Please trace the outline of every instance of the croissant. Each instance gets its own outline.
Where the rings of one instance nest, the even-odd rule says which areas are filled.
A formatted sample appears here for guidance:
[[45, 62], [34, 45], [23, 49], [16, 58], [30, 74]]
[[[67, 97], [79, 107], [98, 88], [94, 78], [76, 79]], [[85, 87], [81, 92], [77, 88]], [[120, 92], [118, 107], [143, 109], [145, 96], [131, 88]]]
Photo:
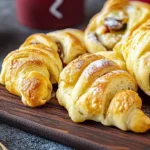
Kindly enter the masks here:
[[25, 41], [21, 46], [20, 49], [22, 49], [22, 47], [25, 47], [29, 45], [42, 44], [43, 44], [54, 50], [58, 52], [63, 63], [66, 64], [67, 64], [74, 59], [78, 57], [78, 56], [83, 54], [86, 53], [86, 48], [84, 42], [84, 35], [83, 31], [77, 29], [73, 29], [67, 28], [69, 29], [60, 30], [52, 32], [45, 34], [42, 33], [34, 34], [28, 37]]
[[146, 94], [150, 96], [150, 61], [149, 63], [150, 57], [150, 19], [149, 20], [143, 24], [143, 25], [133, 32], [133, 34], [127, 38], [127, 40], [120, 46], [120, 50], [126, 62], [126, 65], [129, 72], [134, 76], [140, 87]]
[[137, 28], [149, 18], [150, 18], [150, 5], [143, 2], [124, 0], [107, 0], [101, 12], [100, 12], [93, 17], [90, 21], [85, 31], [85, 41], [87, 48], [88, 52], [95, 53], [95, 52], [112, 50], [114, 47], [118, 45], [118, 46], [122, 44], [122, 41], [125, 41], [126, 37], [127, 37], [132, 34], [133, 31]]
[[6, 87], [10, 92], [14, 94], [22, 97], [22, 101], [25, 105], [29, 106], [34, 107], [40, 106], [46, 103], [51, 97], [52, 88], [52, 84], [58, 83], [59, 76], [62, 69], [62, 61], [65, 65], [80, 55], [86, 52], [86, 49], [84, 43], [84, 35], [82, 31], [75, 29], [66, 29], [64, 30], [57, 31], [50, 33], [46, 34], [40, 33], [29, 36], [20, 47], [19, 49], [8, 54], [4, 60], [2, 67], [0, 78], [0, 83], [6, 85]]
[[69, 115], [74, 122], [82, 122], [86, 120], [93, 120], [101, 123], [108, 126], [112, 125], [117, 127], [125, 131], [127, 130], [131, 130], [135, 132], [144, 132], [150, 129], [150, 120], [141, 110], [142, 101], [138, 95], [135, 91], [137, 91], [137, 85], [134, 78], [127, 72], [123, 70], [121, 70], [119, 66], [114, 62], [100, 55], [90, 54], [85, 54], [80, 56], [67, 65], [61, 72], [59, 82], [59, 86], [57, 91], [56, 96], [60, 105], [64, 106], [68, 111]]
[[59, 75], [62, 69], [62, 63], [57, 52], [51, 49], [45, 45], [39, 44], [35, 44], [37, 45], [31, 45], [18, 50], [13, 51], [8, 54], [4, 60], [2, 64], [2, 68], [0, 78], [0, 83], [6, 85], [6, 89], [12, 93], [14, 94], [22, 97], [22, 101], [25, 105], [33, 107], [40, 106], [44, 104], [51, 98], [52, 86], [53, 83], [57, 83], [59, 78]]

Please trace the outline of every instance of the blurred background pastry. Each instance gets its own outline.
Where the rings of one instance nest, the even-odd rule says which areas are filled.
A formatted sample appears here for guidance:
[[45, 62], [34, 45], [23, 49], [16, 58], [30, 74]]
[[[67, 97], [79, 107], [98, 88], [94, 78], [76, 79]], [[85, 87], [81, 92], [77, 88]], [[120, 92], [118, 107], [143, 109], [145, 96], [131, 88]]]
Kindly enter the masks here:
[[[130, 34], [150, 17], [150, 6], [146, 3], [141, 2], [139, 1], [119, 0], [109, 0], [107, 1], [106, 1], [102, 10], [91, 19], [85, 31], [85, 41], [88, 51], [92, 53], [94, 52], [105, 51], [109, 51], [115, 49], [116, 44], [120, 42], [121, 40], [125, 40], [127, 36], [131, 35]], [[138, 20], [137, 18], [138, 15]], [[119, 47], [118, 50], [119, 52]]]

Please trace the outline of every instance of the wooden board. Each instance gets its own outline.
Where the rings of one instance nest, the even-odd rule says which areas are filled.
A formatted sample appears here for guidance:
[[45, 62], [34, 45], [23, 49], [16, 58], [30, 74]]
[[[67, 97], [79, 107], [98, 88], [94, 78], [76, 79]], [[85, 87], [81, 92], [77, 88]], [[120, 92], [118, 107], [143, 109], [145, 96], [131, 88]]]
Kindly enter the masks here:
[[[90, 150], [94, 149], [98, 150], [99, 149], [107, 150], [109, 149], [126, 150], [130, 149], [141, 150], [150, 150], [150, 131], [143, 134], [136, 134], [132, 132], [124, 132], [114, 127], [107, 127], [95, 122], [87, 121], [81, 124], [77, 124], [72, 122], [69, 117], [66, 110], [58, 104], [56, 99], [54, 97], [47, 105], [37, 108], [29, 108], [24, 106], [21, 101], [19, 97], [13, 95], [6, 90], [4, 86], [0, 86], [0, 119], [1, 119], [11, 125], [36, 135], [42, 136], [51, 140], [73, 147], [79, 149], [86, 149]], [[146, 97], [143, 93], [141, 97], [145, 96], [144, 97], [143, 111], [150, 116], [150, 97]]]

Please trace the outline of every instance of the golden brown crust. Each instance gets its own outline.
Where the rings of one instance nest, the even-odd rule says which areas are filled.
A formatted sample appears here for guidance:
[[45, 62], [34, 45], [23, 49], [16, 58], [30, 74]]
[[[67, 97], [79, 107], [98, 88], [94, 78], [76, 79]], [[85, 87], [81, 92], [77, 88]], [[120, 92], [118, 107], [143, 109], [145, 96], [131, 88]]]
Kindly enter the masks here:
[[0, 81], [1, 83], [6, 85], [6, 87], [10, 92], [14, 94], [22, 97], [22, 102], [26, 105], [31, 107], [35, 107], [40, 106], [46, 103], [51, 97], [52, 87], [52, 83], [57, 83], [59, 79], [59, 75], [61, 70], [62, 70], [62, 63], [57, 52], [56, 51], [51, 49], [45, 45], [40, 43], [41, 44], [36, 44], [26, 45], [26, 44], [21, 48], [18, 50], [10, 52], [3, 61], [1, 74]]

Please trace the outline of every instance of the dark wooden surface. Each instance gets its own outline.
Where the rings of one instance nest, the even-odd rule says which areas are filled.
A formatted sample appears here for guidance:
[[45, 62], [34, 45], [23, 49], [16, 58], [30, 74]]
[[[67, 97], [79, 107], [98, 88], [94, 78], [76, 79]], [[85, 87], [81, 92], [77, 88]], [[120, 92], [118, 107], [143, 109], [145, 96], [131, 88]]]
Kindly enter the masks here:
[[[150, 150], [150, 130], [147, 132], [142, 134], [138, 134], [131, 132], [125, 132], [118, 129], [114, 127], [107, 127], [95, 122], [87, 121], [81, 124], [77, 124], [72, 122], [69, 117], [66, 110], [58, 104], [56, 99], [54, 97], [47, 105], [37, 108], [33, 108], [25, 107], [22, 103], [19, 97], [13, 95], [6, 90], [5, 87], [0, 85], [0, 119], [6, 122], [11, 125], [21, 129], [29, 132], [61, 143], [78, 149], [109, 149], [126, 150], [130, 149], [141, 150]], [[143, 94], [140, 95], [144, 98], [143, 110], [150, 116], [150, 97], [148, 97]]]

